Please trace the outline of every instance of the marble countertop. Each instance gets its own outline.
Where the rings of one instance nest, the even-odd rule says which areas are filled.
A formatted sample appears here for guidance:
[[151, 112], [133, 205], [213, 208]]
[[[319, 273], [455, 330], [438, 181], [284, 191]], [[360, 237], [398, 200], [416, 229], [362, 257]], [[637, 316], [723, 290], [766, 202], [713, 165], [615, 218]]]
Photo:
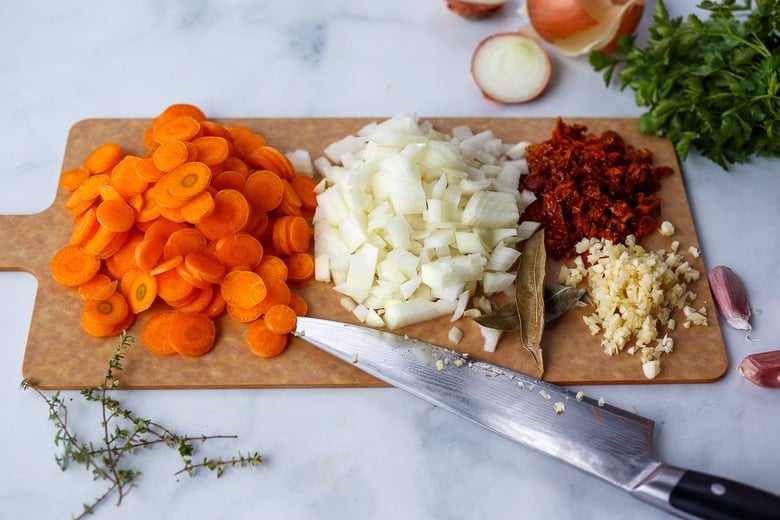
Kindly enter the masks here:
[[[173, 101], [199, 104], [210, 117], [317, 116], [361, 116], [383, 118], [404, 110], [427, 116], [522, 117], [639, 116], [631, 92], [606, 87], [584, 58], [568, 60], [553, 54], [554, 76], [546, 94], [525, 105], [505, 106], [483, 100], [469, 74], [469, 58], [478, 41], [492, 33], [519, 28], [518, 4], [511, 1], [501, 16], [471, 23], [447, 11], [444, 0], [221, 1], [157, 2], [10, 0], [0, 6], [0, 150], [0, 214], [31, 214], [45, 209], [53, 199], [69, 127], [82, 119], [100, 117], [152, 117]], [[667, 516], [611, 486], [482, 429], [394, 388], [368, 389], [304, 389], [127, 391], [120, 395], [126, 405], [183, 433], [236, 434], [238, 439], [207, 444], [203, 455], [258, 451], [267, 458], [258, 469], [229, 471], [221, 478], [174, 476], [180, 461], [174, 451], [153, 451], [140, 457], [141, 481], [118, 508], [108, 502], [95, 518], [122, 518], [447, 519], [523, 517], [560, 519], [605, 518], [663, 519]], [[746, 354], [780, 348], [780, 171], [778, 160], [757, 160], [726, 172], [694, 153], [681, 165], [707, 266], [729, 264], [744, 279], [754, 311], [753, 341], [724, 325], [723, 333], [731, 365], [726, 376], [713, 384], [586, 387], [587, 392], [656, 420], [655, 452], [664, 462], [721, 475], [780, 493], [777, 444], [780, 427], [780, 392], [753, 386], [736, 373], [735, 366]], [[21, 367], [36, 289], [35, 277], [21, 271], [0, 272], [0, 330], [4, 331], [0, 359], [0, 461], [0, 517], [66, 518], [104, 490], [81, 467], [62, 472], [55, 463], [54, 431], [43, 402], [32, 392], [20, 391]], [[668, 7], [673, 15], [686, 15], [698, 2], [681, 0]], [[84, 410], [77, 393], [63, 392], [77, 413]], [[639, 33], [648, 26], [651, 9], [647, 9]]]

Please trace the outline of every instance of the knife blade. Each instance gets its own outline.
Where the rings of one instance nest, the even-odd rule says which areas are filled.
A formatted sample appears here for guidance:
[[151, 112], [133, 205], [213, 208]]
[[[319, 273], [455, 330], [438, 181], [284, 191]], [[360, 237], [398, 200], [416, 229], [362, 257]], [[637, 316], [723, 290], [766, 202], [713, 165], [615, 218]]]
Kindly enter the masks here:
[[681, 518], [730, 519], [780, 519], [780, 496], [731, 480], [663, 463], [653, 456], [653, 421], [633, 413], [515, 371], [487, 362], [474, 360], [456, 351], [383, 330], [316, 318], [299, 317], [295, 334], [307, 342], [355, 366], [373, 376], [518, 443], [556, 458], [624, 490], [641, 500]]

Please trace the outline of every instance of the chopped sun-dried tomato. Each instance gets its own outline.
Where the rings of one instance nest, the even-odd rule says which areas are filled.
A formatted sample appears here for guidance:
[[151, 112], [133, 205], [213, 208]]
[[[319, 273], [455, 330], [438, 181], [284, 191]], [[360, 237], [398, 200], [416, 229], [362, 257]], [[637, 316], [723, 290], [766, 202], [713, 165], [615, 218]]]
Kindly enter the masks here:
[[533, 191], [538, 197], [523, 213], [522, 220], [540, 222], [545, 230], [545, 242], [548, 253], [554, 258], [574, 257], [576, 243], [583, 238], [602, 238], [621, 243], [630, 233], [639, 238], [657, 229], [661, 200], [654, 194], [659, 190], [661, 176], [673, 173], [671, 168], [665, 166], [653, 167], [651, 151], [629, 145], [614, 131], [605, 131], [600, 136], [589, 134], [586, 125], [566, 124], [559, 117], [550, 139], [527, 147], [529, 174], [522, 177], [519, 188]]

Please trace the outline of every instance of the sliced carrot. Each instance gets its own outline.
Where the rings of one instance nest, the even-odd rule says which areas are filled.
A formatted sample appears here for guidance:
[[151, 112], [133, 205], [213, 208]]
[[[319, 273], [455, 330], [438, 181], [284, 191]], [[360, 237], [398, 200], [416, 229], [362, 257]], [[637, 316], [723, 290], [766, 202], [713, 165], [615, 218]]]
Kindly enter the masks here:
[[169, 207], [159, 206], [160, 215], [165, 218], [171, 221], [185, 224], [188, 221], [184, 215], [183, 208], [185, 206], [175, 207]]
[[151, 155], [154, 166], [159, 170], [165, 172], [169, 172], [180, 166], [189, 160], [190, 151], [185, 141], [173, 140], [162, 143], [154, 150]]
[[73, 231], [70, 238], [70, 244], [80, 245], [85, 243], [97, 230], [100, 225], [96, 217], [95, 208], [91, 207], [75, 218]]
[[246, 269], [252, 269], [258, 265], [262, 259], [263, 255], [263, 247], [259, 241], [254, 237], [246, 233], [236, 233], [219, 239], [216, 244], [216, 254], [219, 261], [228, 268], [242, 267], [246, 266]]
[[198, 161], [202, 162], [210, 166], [220, 164], [226, 160], [230, 153], [230, 143], [226, 138], [218, 136], [201, 136], [191, 142], [197, 150]]
[[288, 336], [274, 333], [269, 330], [263, 320], [257, 320], [248, 325], [245, 337], [246, 342], [251, 352], [259, 357], [267, 359], [275, 357], [283, 353], [287, 347]]
[[216, 258], [203, 252], [193, 252], [185, 256], [184, 265], [189, 272], [198, 279], [210, 283], [220, 283], [225, 275], [226, 269]]
[[129, 313], [123, 322], [113, 325], [108, 325], [99, 323], [92, 321], [88, 315], [82, 312], [80, 320], [81, 327], [86, 333], [94, 337], [102, 338], [107, 337], [116, 336], [130, 328], [134, 321], [135, 317], [132, 313]]
[[186, 260], [176, 266], [177, 273], [186, 281], [195, 287], [199, 289], [205, 289], [212, 286], [214, 283], [203, 280], [197, 276], [187, 268]]
[[166, 272], [175, 269], [179, 265], [183, 263], [183, 258], [180, 254], [169, 258], [167, 258], [160, 262], [149, 271], [150, 274], [154, 276], [159, 275]]
[[100, 269], [101, 265], [101, 261], [93, 255], [86, 253], [82, 247], [75, 245], [67, 245], [58, 250], [53, 257], [51, 263], [50, 268], [53, 278], [60, 284], [67, 287], [76, 287], [88, 281], [96, 275]]
[[100, 259], [106, 259], [116, 253], [123, 244], [129, 234], [129, 231], [121, 232], [112, 231], [103, 226], [99, 226], [95, 233], [86, 241], [82, 247], [85, 252]]
[[294, 310], [288, 305], [277, 304], [270, 307], [264, 314], [263, 318], [268, 329], [277, 334], [288, 334], [295, 331], [297, 323], [297, 316]]
[[106, 325], [116, 325], [124, 321], [130, 312], [127, 301], [123, 295], [118, 292], [114, 292], [108, 298], [102, 299], [86, 299], [84, 302], [84, 313], [89, 320], [95, 323]]
[[[307, 252], [313, 235], [306, 219], [312, 217], [316, 202], [314, 178], [296, 175], [289, 159], [251, 128], [208, 121], [198, 106], [181, 103], [168, 106], [142, 134], [145, 156], [124, 155], [119, 146], [110, 142], [93, 149], [80, 167], [61, 172], [60, 187], [70, 193], [64, 207], [74, 218], [71, 243], [53, 256], [50, 267], [56, 282], [76, 288], [85, 305], [80, 320], [86, 333], [100, 337], [117, 334], [131, 325], [137, 314], [154, 309], [158, 299], [175, 309], [164, 314], [156, 310], [142, 329], [152, 352], [172, 354], [176, 343], [183, 355], [201, 355], [212, 349], [216, 336], [215, 319], [224, 313], [253, 327], [251, 349], [266, 357], [276, 355], [286, 348], [287, 336], [297, 316], [307, 313], [306, 301], [291, 293], [289, 283], [309, 277], [311, 257]], [[267, 335], [267, 346], [258, 347], [257, 336]]]
[[170, 304], [170, 302], [180, 302], [191, 296], [195, 292], [196, 288], [185, 280], [178, 274], [176, 269], [171, 269], [157, 275], [157, 289], [159, 297]]
[[304, 209], [311, 210], [316, 210], [317, 202], [315, 189], [318, 183], [314, 178], [304, 175], [296, 175], [289, 181], [294, 191], [298, 196]]
[[208, 239], [215, 240], [241, 231], [249, 220], [250, 212], [250, 206], [242, 193], [235, 190], [228, 189], [217, 192], [213, 197], [215, 205], [212, 213], [199, 221], [196, 225]]
[[257, 149], [266, 145], [266, 139], [261, 135], [256, 133], [250, 129], [240, 127], [235, 125], [226, 127], [233, 136], [233, 144], [235, 152], [239, 158], [245, 161], [249, 155]]
[[307, 316], [308, 312], [308, 305], [307, 301], [303, 298], [294, 293], [293, 292], [290, 296], [289, 306], [295, 311], [297, 316], [302, 317]]
[[131, 230], [121, 247], [109, 257], [105, 259], [105, 267], [108, 272], [114, 279], [121, 280], [126, 272], [137, 267], [135, 259], [135, 248], [139, 242], [143, 239], [143, 235], [140, 231]]
[[198, 136], [201, 130], [200, 124], [197, 120], [190, 116], [175, 116], [165, 120], [154, 126], [153, 136], [155, 141], [160, 144], [171, 141], [188, 141]]
[[288, 281], [299, 283], [313, 279], [315, 270], [314, 256], [309, 253], [294, 253], [285, 257], [284, 260], [288, 268]]
[[128, 205], [132, 208], [136, 217], [138, 216], [139, 212], [143, 209], [144, 205], [144, 197], [142, 193], [138, 193], [130, 196], [126, 201]]
[[245, 232], [260, 240], [266, 232], [270, 223], [270, 217], [267, 212], [252, 211], [250, 219], [244, 229]]
[[234, 170], [226, 170], [212, 177], [211, 186], [218, 190], [227, 189], [233, 189], [239, 191], [244, 192], [246, 177], [239, 172]]
[[266, 286], [266, 295], [262, 302], [258, 305], [258, 310], [262, 313], [266, 312], [271, 307], [275, 305], [289, 305], [291, 298], [291, 291], [285, 280], [274, 278], [265, 278], [263, 280]]
[[132, 268], [123, 274], [119, 280], [119, 290], [126, 298], [129, 298], [132, 285], [135, 279], [142, 274], [141, 270], [137, 268]]
[[244, 193], [253, 210], [261, 212], [266, 212], [274, 210], [281, 204], [284, 194], [284, 185], [278, 174], [269, 170], [257, 170], [249, 175], [246, 179], [244, 186]]
[[160, 207], [158, 206], [154, 197], [154, 190], [148, 190], [143, 193], [143, 205], [137, 212], [136, 220], [138, 224], [149, 223], [157, 219], [160, 215]]
[[301, 216], [303, 213], [303, 205], [301, 200], [287, 179], [282, 179], [283, 187], [284, 188], [282, 200], [277, 208], [277, 212], [283, 215]]
[[226, 304], [225, 310], [232, 319], [241, 323], [250, 323], [260, 318], [263, 312], [262, 301], [260, 304], [247, 308]]
[[105, 184], [100, 187], [99, 192], [99, 197], [102, 201], [113, 200], [120, 200], [124, 201], [124, 197], [110, 184]]
[[72, 192], [76, 190], [80, 184], [84, 182], [90, 175], [90, 171], [85, 167], [78, 167], [63, 171], [60, 176], [59, 181], [59, 186], [68, 191]]
[[118, 282], [116, 280], [112, 280], [108, 275], [102, 273], [98, 273], [90, 280], [78, 286], [78, 294], [82, 300], [93, 299], [98, 300], [110, 297], [117, 289]]
[[215, 290], [213, 285], [210, 284], [203, 288], [198, 288], [189, 302], [176, 306], [176, 310], [183, 312], [194, 312], [201, 313], [207, 310], [212, 301]]
[[66, 202], [66, 208], [73, 217], [78, 217], [88, 210], [93, 207], [97, 199], [89, 200], [83, 200], [76, 197], [70, 197]]
[[249, 169], [245, 162], [235, 155], [231, 155], [224, 161], [223, 165], [225, 170], [235, 171], [242, 175], [245, 180], [249, 173]]
[[96, 200], [100, 195], [100, 190], [103, 185], [109, 183], [110, 177], [106, 174], [97, 174], [91, 176], [80, 185], [70, 196], [65, 203], [65, 207], [68, 209], [77, 204], [87, 201], [91, 202]]
[[145, 237], [135, 245], [134, 252], [134, 260], [137, 267], [144, 272], [150, 272], [159, 262], [163, 257], [164, 246], [166, 241], [165, 237], [157, 236]]
[[214, 199], [209, 191], [203, 191], [189, 200], [189, 201], [180, 208], [179, 207], [180, 213], [185, 222], [192, 224], [196, 224], [209, 215], [214, 211], [215, 205]]
[[130, 287], [128, 299], [128, 303], [132, 312], [138, 314], [148, 309], [153, 304], [157, 297], [157, 279], [149, 273], [143, 272], [135, 277]]
[[103, 200], [96, 208], [96, 218], [101, 225], [110, 231], [117, 232], [122, 232], [127, 231], [135, 224], [135, 213], [132, 207], [120, 198], [116, 199]]
[[141, 162], [142, 158], [137, 156], [127, 155], [111, 170], [110, 177], [110, 184], [124, 197], [129, 197], [135, 194], [142, 193], [148, 186], [148, 182], [142, 178], [137, 169], [137, 165]]
[[160, 355], [173, 355], [177, 353], [173, 348], [169, 338], [168, 333], [173, 323], [178, 316], [178, 312], [174, 310], [167, 310], [158, 312], [151, 316], [141, 329], [140, 334], [140, 339], [144, 347], [152, 353]]
[[140, 178], [149, 183], [156, 183], [166, 172], [161, 170], [154, 164], [154, 160], [152, 156], [143, 158], [135, 164], [135, 168]]
[[175, 231], [185, 228], [185, 224], [173, 222], [163, 218], [161, 218], [154, 221], [145, 233], [145, 238], [158, 237], [166, 239]]
[[153, 126], [157, 126], [163, 122], [175, 117], [183, 116], [187, 116], [198, 121], [202, 121], [206, 119], [204, 112], [197, 106], [189, 103], [177, 103], [167, 106], [153, 121]]
[[203, 136], [212, 136], [219, 137], [223, 138], [229, 142], [232, 142], [233, 136], [223, 125], [217, 122], [206, 119], [200, 121]]
[[158, 144], [154, 139], [154, 130], [153, 126], [149, 126], [143, 131], [142, 138], [143, 143], [145, 147], [148, 151], [152, 151]]
[[253, 270], [257, 273], [265, 280], [269, 278], [275, 278], [280, 280], [287, 281], [289, 270], [287, 265], [282, 258], [274, 255], [264, 254], [260, 264]]
[[170, 174], [170, 182], [168, 186], [168, 193], [174, 197], [181, 199], [190, 199], [203, 191], [208, 187], [211, 180], [211, 171], [207, 165], [198, 161], [191, 161], [183, 164], [174, 169]]
[[256, 148], [247, 155], [246, 159], [247, 163], [258, 168], [270, 170], [276, 172], [282, 179], [291, 179], [295, 174], [294, 168], [289, 158], [274, 147], [266, 145]]
[[212, 350], [216, 336], [216, 327], [214, 321], [203, 314], [187, 312], [180, 312], [172, 322], [168, 330], [168, 337], [173, 348], [177, 352], [182, 355], [189, 356], [201, 356]]
[[286, 215], [278, 218], [274, 223], [272, 238], [275, 251], [279, 254], [286, 255], [307, 252], [310, 246], [312, 237], [312, 231], [310, 226], [306, 220], [300, 216], [294, 216]]
[[207, 239], [200, 230], [190, 227], [185, 228], [175, 231], [170, 235], [165, 242], [163, 253], [163, 257], [167, 259], [176, 256], [180, 256], [184, 259], [189, 253], [196, 252], [203, 252], [207, 244]]
[[93, 174], [105, 173], [111, 170], [121, 160], [123, 153], [121, 146], [113, 142], [107, 142], [92, 150], [87, 156], [83, 163], [83, 167]]
[[212, 299], [208, 306], [201, 312], [206, 315], [212, 319], [215, 319], [219, 316], [224, 312], [226, 308], [226, 304], [219, 290], [213, 290], [213, 294]]
[[252, 271], [231, 271], [225, 275], [220, 284], [222, 295], [228, 305], [247, 309], [253, 307], [263, 301], [267, 293], [267, 288], [262, 278], [256, 273]]

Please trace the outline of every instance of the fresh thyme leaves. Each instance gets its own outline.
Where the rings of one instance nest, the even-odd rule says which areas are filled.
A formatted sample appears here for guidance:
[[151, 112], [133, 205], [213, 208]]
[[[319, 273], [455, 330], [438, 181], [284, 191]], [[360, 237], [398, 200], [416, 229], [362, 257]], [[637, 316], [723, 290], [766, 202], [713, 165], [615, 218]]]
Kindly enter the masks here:
[[692, 147], [727, 171], [730, 164], [747, 162], [752, 156], [780, 157], [780, 0], [756, 0], [754, 9], [750, 0], [739, 6], [735, 0], [712, 1], [704, 0], [697, 6], [710, 15], [702, 19], [692, 13], [685, 19], [671, 18], [662, 0], [657, 0], [646, 47], [638, 47], [633, 36], [622, 36], [614, 53], [592, 52], [589, 61], [596, 71], [602, 71], [608, 86], [615, 76], [621, 89], [628, 87], [634, 91], [637, 105], [650, 108], [640, 118], [639, 131], [667, 137], [672, 141], [679, 156], [685, 159]]
[[73, 430], [65, 400], [59, 391], [50, 396], [35, 387], [33, 382], [24, 379], [21, 384], [22, 389], [31, 389], [41, 396], [48, 406], [50, 420], [56, 427], [54, 442], [61, 452], [55, 456], [56, 463], [63, 471], [73, 464], [78, 464], [91, 471], [94, 480], [107, 481], [108, 485], [104, 493], [89, 503], [83, 504], [83, 511], [73, 518], [81, 519], [94, 512], [95, 508], [115, 494], [117, 506], [136, 484], [141, 472], [126, 462], [137, 450], [163, 446], [177, 450], [184, 466], [175, 475], [186, 473], [191, 476], [199, 469], [211, 470], [220, 478], [228, 467], [256, 467], [264, 461], [259, 453], [237, 454], [228, 458], [203, 458], [199, 463], [194, 460], [197, 445], [213, 439], [233, 439], [236, 435], [184, 435], [176, 433], [149, 419], [143, 418], [125, 407], [110, 393], [120, 385], [117, 373], [121, 371], [125, 353], [135, 339], [123, 332], [116, 344], [102, 383], [98, 387], [81, 390], [81, 394], [86, 401], [95, 403], [101, 406], [100, 442], [85, 441]]

